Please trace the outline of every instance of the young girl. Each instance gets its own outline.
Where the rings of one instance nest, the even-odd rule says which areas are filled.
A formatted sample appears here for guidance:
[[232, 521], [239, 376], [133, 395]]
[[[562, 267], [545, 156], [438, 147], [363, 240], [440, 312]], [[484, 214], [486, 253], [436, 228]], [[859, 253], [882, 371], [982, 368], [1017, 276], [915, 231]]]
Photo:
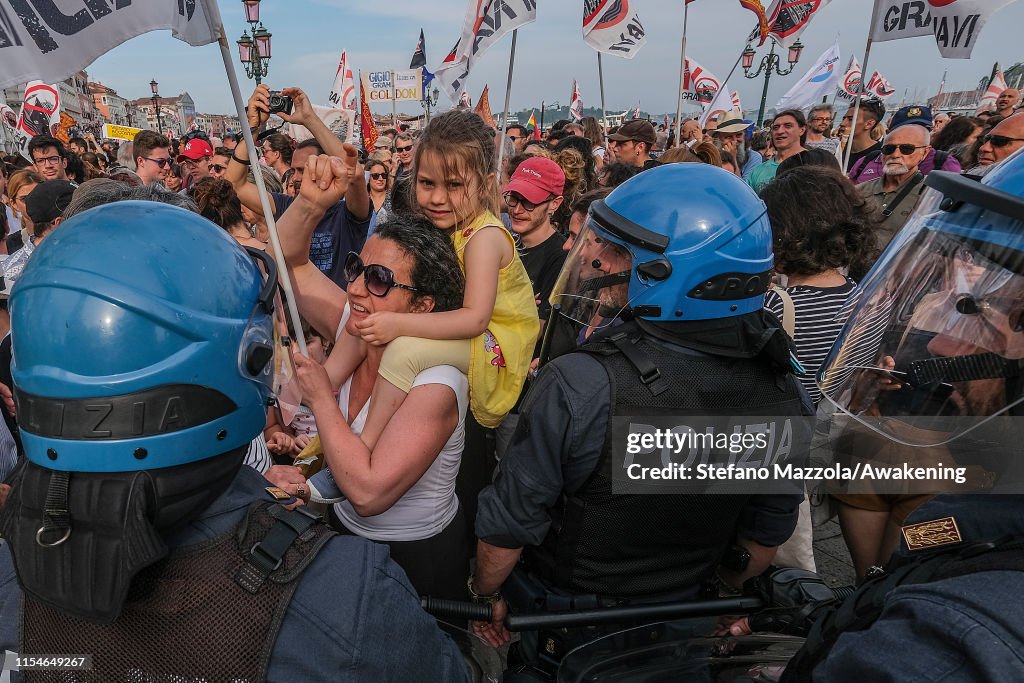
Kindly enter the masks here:
[[[515, 249], [513, 238], [497, 216], [496, 152], [492, 130], [473, 112], [453, 110], [432, 119], [420, 138], [415, 154], [414, 196], [417, 209], [439, 229], [450, 235], [467, 280], [462, 308], [455, 311], [421, 314], [375, 313], [356, 323], [364, 343], [388, 346], [381, 363], [374, 399], [361, 438], [371, 448], [410, 388], [417, 373], [435, 365], [451, 365], [469, 374], [470, 408], [477, 421], [485, 427], [496, 427], [518, 400], [540, 329], [532, 286]], [[357, 343], [345, 334], [339, 340], [350, 352], [332, 355], [347, 366], [336, 376], [347, 376], [362, 357]]]

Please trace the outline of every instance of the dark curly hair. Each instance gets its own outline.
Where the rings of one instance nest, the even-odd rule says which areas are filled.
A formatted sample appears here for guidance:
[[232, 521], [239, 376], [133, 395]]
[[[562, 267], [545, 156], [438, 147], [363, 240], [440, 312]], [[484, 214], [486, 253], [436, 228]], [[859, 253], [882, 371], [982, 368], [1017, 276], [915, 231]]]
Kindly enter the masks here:
[[871, 205], [863, 198], [850, 180], [837, 169], [808, 165], [795, 168], [775, 178], [762, 192], [773, 231], [776, 269], [786, 275], [814, 275], [833, 268], [849, 268], [850, 278], [860, 281], [877, 257], [876, 222]]
[[[378, 226], [372, 237], [392, 241], [408, 256], [412, 258], [411, 285], [422, 293], [431, 295], [435, 302], [434, 311], [452, 311], [462, 307], [465, 282], [451, 238], [436, 228], [428, 219], [415, 215], [396, 212]], [[414, 294], [414, 301], [420, 298], [421, 294]]]
[[638, 167], [620, 162], [614, 162], [605, 166], [603, 170], [602, 179], [603, 186], [610, 188], [617, 187], [639, 173], [642, 169]]
[[204, 178], [188, 189], [188, 194], [197, 204], [199, 213], [215, 224], [227, 230], [245, 222], [241, 209], [241, 203], [232, 185], [229, 181], [211, 176]]
[[952, 119], [937, 133], [932, 138], [931, 145], [934, 149], [949, 152], [954, 145], [961, 144], [965, 142], [975, 130], [985, 129], [986, 124], [979, 119], [972, 116], [959, 116]]

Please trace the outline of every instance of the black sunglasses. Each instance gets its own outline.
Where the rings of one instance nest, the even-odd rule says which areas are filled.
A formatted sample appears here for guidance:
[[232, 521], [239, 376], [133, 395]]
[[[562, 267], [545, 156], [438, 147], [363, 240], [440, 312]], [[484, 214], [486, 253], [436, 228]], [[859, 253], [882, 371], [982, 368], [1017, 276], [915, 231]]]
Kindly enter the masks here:
[[389, 174], [385, 173], [371, 173], [370, 178], [378, 180], [387, 178]]
[[503, 193], [504, 204], [510, 209], [514, 209], [519, 205], [525, 210], [529, 212], [534, 210], [539, 206], [548, 203], [554, 199], [553, 195], [539, 203], [530, 202], [516, 193], [510, 192]]
[[367, 291], [372, 295], [382, 298], [386, 296], [393, 287], [416, 293], [420, 291], [416, 288], [395, 282], [394, 273], [390, 268], [377, 264], [364, 264], [357, 252], [348, 252], [344, 266], [345, 279], [350, 283], [355, 281], [358, 276], [362, 273]]
[[215, 164], [210, 164], [209, 168], [212, 172], [217, 173], [223, 173], [226, 169], [226, 167], [221, 165]]
[[412, 146], [402, 147], [397, 147], [396, 145], [395, 150], [399, 154], [411, 151], [413, 148]]
[[170, 158], [152, 158], [143, 156], [142, 158], [146, 160], [157, 164], [159, 168], [163, 169], [166, 166], [170, 165], [172, 161]]
[[911, 155], [915, 150], [924, 148], [927, 146], [917, 146], [910, 144], [887, 144], [882, 146], [882, 153], [885, 155], [891, 155], [898, 149], [904, 155]]
[[988, 143], [994, 147], [1001, 148], [1006, 146], [1013, 142], [1024, 142], [1024, 138], [1015, 138], [988, 133], [983, 138], [983, 144]]

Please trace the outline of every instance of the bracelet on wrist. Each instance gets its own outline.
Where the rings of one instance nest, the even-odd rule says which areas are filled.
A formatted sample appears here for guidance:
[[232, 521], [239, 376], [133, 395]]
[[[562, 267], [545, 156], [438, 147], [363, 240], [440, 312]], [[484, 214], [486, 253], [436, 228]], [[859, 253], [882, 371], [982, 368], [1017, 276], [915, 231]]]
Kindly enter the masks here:
[[481, 594], [476, 591], [473, 586], [474, 576], [470, 575], [467, 581], [467, 590], [472, 602], [477, 603], [492, 605], [503, 599], [501, 592], [498, 590], [489, 594]]

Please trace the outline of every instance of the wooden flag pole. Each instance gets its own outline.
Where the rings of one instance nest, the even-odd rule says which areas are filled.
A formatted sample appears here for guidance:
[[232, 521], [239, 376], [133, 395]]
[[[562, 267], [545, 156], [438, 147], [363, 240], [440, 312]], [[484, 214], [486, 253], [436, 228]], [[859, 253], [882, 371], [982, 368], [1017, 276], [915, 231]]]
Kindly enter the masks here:
[[598, 50], [597, 55], [601, 103], [603, 122], [603, 135], [607, 154], [609, 150], [608, 135], [608, 126], [606, 109], [602, 59], [602, 53]]
[[854, 102], [850, 128], [847, 134], [847, 145], [842, 164], [844, 173], [849, 170], [850, 158], [852, 154], [854, 131], [857, 125], [861, 100], [867, 86], [868, 63], [872, 44], [872, 33], [876, 23], [879, 3], [876, 1], [873, 6], [864, 56], [861, 66], [862, 75], [860, 84]]

